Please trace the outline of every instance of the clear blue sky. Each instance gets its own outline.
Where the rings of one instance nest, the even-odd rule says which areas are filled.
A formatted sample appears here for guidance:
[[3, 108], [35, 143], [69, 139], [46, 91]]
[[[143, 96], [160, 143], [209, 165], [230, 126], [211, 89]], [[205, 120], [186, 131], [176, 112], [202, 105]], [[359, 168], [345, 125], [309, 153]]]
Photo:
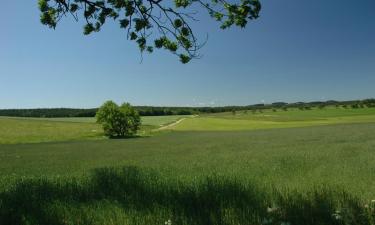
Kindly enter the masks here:
[[125, 33], [119, 29], [117, 24], [109, 23], [99, 32], [87, 37], [82, 34], [82, 21], [77, 23], [71, 18], [65, 18], [58, 26], [56, 30], [51, 30], [40, 24], [36, 0], [2, 0], [0, 11], [0, 108], [71, 107], [85, 108], [98, 106], [104, 101], [110, 99], [120, 102], [127, 101], [136, 105], [171, 105], [181, 106], [214, 105], [243, 105], [264, 102], [286, 101], [288, 102], [332, 99], [341, 100], [375, 97], [375, 0], [317, 0], [313, 1], [289, 0], [262, 0], [263, 8], [260, 20], [249, 24], [246, 29], [219, 30], [218, 24], [201, 15], [200, 22], [194, 24], [195, 30], [202, 37], [209, 35], [208, 43], [201, 51], [203, 58], [186, 65], [180, 64], [175, 56], [163, 51], [158, 51], [151, 55], [145, 55], [142, 64], [139, 52], [135, 44], [126, 40]]

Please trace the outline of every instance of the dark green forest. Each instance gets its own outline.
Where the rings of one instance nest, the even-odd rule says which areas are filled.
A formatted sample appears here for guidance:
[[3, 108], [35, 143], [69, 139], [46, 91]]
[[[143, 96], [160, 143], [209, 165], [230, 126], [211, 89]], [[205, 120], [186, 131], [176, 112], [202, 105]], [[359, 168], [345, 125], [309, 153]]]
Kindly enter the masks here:
[[[243, 106], [231, 106], [209, 107], [177, 107], [143, 106], [134, 106], [139, 112], [141, 116], [152, 116], [175, 115], [188, 115], [206, 113], [215, 113], [248, 110], [250, 111], [271, 109], [278, 110], [288, 110], [288, 108], [298, 108], [301, 110], [308, 110], [315, 107], [323, 109], [324, 107], [331, 106], [347, 108], [354, 108], [375, 107], [375, 99], [367, 99], [363, 100], [341, 101], [330, 100], [326, 101], [300, 102], [291, 103], [281, 102], [277, 102], [270, 104], [258, 104]], [[0, 109], [0, 116], [21, 117], [45, 117], [49, 118], [56, 117], [94, 117], [98, 109], [98, 108], [83, 109], [69, 108], [39, 108], [35, 109]]]

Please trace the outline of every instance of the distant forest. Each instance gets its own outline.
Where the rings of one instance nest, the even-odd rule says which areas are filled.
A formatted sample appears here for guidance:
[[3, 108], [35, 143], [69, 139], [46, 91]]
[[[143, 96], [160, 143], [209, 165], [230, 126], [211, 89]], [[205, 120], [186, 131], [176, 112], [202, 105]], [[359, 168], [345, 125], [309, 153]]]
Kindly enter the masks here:
[[[367, 99], [363, 100], [343, 101], [335, 101], [331, 100], [329, 101], [299, 102], [293, 103], [277, 102], [270, 104], [259, 104], [244, 106], [232, 106], [210, 107], [165, 107], [143, 106], [137, 106], [135, 107], [139, 112], [141, 116], [151, 116], [174, 115], [189, 115], [205, 113], [210, 113], [229, 112], [249, 110], [252, 111], [269, 109], [278, 110], [278, 109], [287, 111], [290, 108], [298, 108], [301, 110], [308, 110], [315, 107], [322, 108], [329, 106], [348, 108], [354, 108], [375, 107], [375, 99]], [[94, 117], [98, 109], [98, 108], [85, 109], [65, 108], [40, 108], [36, 109], [0, 109], [0, 116], [19, 117], [46, 117], [50, 118], [55, 117]]]

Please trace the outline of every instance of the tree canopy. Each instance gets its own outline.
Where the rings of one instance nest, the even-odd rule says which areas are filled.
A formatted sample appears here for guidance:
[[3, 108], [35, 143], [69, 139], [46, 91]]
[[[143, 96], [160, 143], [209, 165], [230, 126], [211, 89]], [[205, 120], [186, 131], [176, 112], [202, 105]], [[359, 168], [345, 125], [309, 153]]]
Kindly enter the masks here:
[[141, 124], [141, 120], [139, 115], [137, 111], [128, 103], [123, 103], [120, 107], [112, 101], [107, 101], [101, 106], [96, 114], [97, 122], [102, 124], [104, 131], [105, 135], [111, 137], [123, 137], [135, 135], [139, 129]]
[[70, 15], [76, 20], [80, 18], [84, 18], [85, 24], [83, 34], [87, 35], [93, 32], [98, 32], [105, 23], [107, 19], [112, 19], [118, 22], [120, 28], [125, 30], [127, 34], [127, 38], [136, 42], [141, 52], [145, 51], [151, 53], [155, 48], [160, 49], [165, 49], [178, 56], [182, 63], [187, 63], [193, 58], [199, 57], [198, 51], [202, 46], [194, 33], [190, 23], [196, 21], [195, 16], [197, 12], [193, 10], [193, 4], [203, 8], [215, 20], [220, 22], [220, 26], [223, 30], [232, 26], [245, 27], [249, 21], [258, 18], [261, 7], [259, 0], [172, 0], [66, 0], [38, 0], [39, 8], [41, 12], [41, 23], [51, 28], [55, 28], [60, 20], [65, 16]]

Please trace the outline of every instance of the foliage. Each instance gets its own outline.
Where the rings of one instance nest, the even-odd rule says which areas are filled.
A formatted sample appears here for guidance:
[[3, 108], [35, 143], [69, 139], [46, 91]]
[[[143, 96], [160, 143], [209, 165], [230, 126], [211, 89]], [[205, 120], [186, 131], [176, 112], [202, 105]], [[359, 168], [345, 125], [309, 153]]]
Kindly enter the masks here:
[[94, 117], [96, 113], [97, 109], [82, 109], [62, 108], [41, 108], [37, 109], [0, 109], [0, 116], [24, 117], [44, 117], [48, 118], [57, 117]]
[[370, 108], [375, 107], [375, 99], [366, 99], [360, 102], [366, 106], [366, 107]]
[[[25, 117], [35, 117], [48, 118], [71, 117], [95, 117], [98, 108], [88, 109], [61, 108], [42, 108], [40, 109], [0, 109], [0, 116]], [[141, 116], [153, 116], [176, 115], [190, 115], [198, 112], [197, 110], [192, 108], [186, 107], [164, 107], [142, 106], [134, 106], [137, 110]]]
[[232, 3], [227, 1], [209, 0], [175, 0], [171, 2], [164, 0], [57, 0], [39, 0], [38, 3], [41, 14], [40, 19], [42, 24], [55, 28], [60, 19], [67, 14], [71, 14], [76, 20], [81, 17], [77, 14], [81, 11], [86, 24], [84, 27], [84, 34], [87, 35], [93, 32], [98, 32], [108, 19], [112, 19], [118, 21], [120, 28], [127, 32], [127, 38], [136, 42], [141, 52], [147, 51], [151, 53], [155, 48], [160, 49], [165, 49], [177, 55], [182, 63], [188, 63], [191, 59], [199, 56], [198, 51], [201, 47], [191, 27], [190, 22], [195, 20], [195, 13], [188, 10], [196, 5], [207, 11], [212, 18], [221, 23], [221, 28], [225, 29], [234, 25], [243, 28], [246, 26], [249, 21], [258, 18], [261, 7], [259, 0], [238, 0]]
[[136, 134], [139, 129], [141, 124], [141, 120], [138, 112], [128, 103], [123, 103], [120, 107], [112, 101], [107, 101], [100, 107], [96, 115], [97, 121], [99, 123], [103, 126], [104, 132], [106, 136], [113, 137], [121, 137], [132, 136]]

